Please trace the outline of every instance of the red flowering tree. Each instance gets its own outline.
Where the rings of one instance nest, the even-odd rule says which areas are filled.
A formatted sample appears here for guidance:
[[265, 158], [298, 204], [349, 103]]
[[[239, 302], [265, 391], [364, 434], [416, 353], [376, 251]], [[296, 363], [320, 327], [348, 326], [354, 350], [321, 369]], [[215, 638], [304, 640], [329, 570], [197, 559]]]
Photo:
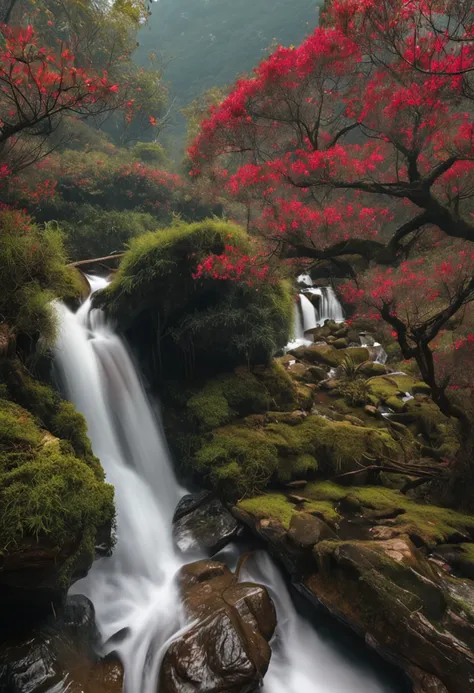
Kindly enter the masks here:
[[474, 248], [466, 249], [466, 244], [458, 242], [427, 256], [402, 262], [395, 268], [376, 268], [363, 274], [357, 284], [351, 283], [342, 288], [346, 301], [357, 304], [367, 317], [384, 320], [399, 344], [405, 359], [415, 359], [425, 382], [431, 387], [432, 396], [444, 413], [462, 419], [463, 415], [446, 395], [447, 387], [459, 386], [459, 377], [454, 377], [454, 371], [451, 365], [453, 350], [465, 355], [469, 353], [470, 340], [467, 336], [457, 339], [441, 356], [434, 348], [434, 342], [449, 320], [474, 299]]
[[[380, 315], [397, 330], [402, 351], [425, 358], [425, 348], [451, 316], [473, 297], [469, 279], [444, 292], [445, 278], [434, 271], [426, 275], [423, 264], [416, 269], [399, 263], [438, 242], [438, 255], [452, 238], [467, 245], [454, 248], [452, 255], [465, 251], [470, 258], [470, 242], [474, 241], [474, 164], [471, 73], [474, 69], [474, 14], [465, 0], [381, 0], [333, 0], [324, 25], [297, 48], [279, 48], [256, 68], [252, 77], [239, 80], [226, 98], [210, 111], [189, 151], [194, 166], [192, 175], [213, 181], [228, 197], [245, 205], [249, 230], [264, 236], [270, 250], [283, 257], [311, 259], [314, 273], [329, 262], [353, 277], [374, 262], [379, 269], [365, 277], [356, 294], [376, 300], [370, 293], [371, 282], [386, 281], [383, 267], [395, 267], [386, 279], [395, 282], [387, 299], [375, 305]], [[407, 267], [422, 283], [429, 282], [432, 299], [428, 316], [405, 319], [399, 313], [406, 293], [415, 305], [418, 288], [405, 284]], [[423, 377], [428, 378], [440, 405], [447, 411], [443, 387], [423, 369]]]
[[73, 56], [66, 44], [58, 44], [54, 49], [40, 45], [38, 36], [31, 25], [24, 28], [12, 28], [4, 25], [0, 28], [3, 44], [0, 53], [0, 134], [1, 172], [4, 176], [22, 169], [36, 161], [48, 151], [47, 140], [58, 127], [64, 115], [94, 116], [119, 106], [121, 101], [119, 85], [110, 83], [106, 72], [99, 74], [91, 70], [76, 67]]

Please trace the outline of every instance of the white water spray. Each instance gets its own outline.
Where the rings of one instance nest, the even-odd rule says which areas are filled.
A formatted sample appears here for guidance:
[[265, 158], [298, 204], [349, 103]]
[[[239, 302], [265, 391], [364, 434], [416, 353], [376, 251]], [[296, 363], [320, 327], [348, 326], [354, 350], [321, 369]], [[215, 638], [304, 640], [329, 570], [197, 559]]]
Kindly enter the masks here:
[[[157, 681], [161, 657], [171, 639], [180, 635], [186, 627], [174, 578], [177, 570], [185, 562], [175, 554], [172, 543], [171, 523], [173, 510], [182, 492], [173, 474], [164, 435], [156, 420], [134, 366], [122, 341], [105, 322], [101, 312], [91, 309], [90, 297], [75, 315], [60, 303], [57, 308], [60, 325], [60, 333], [56, 349], [56, 358], [67, 394], [86, 418], [94, 452], [101, 460], [107, 479], [115, 488], [117, 515], [117, 543], [112, 557], [96, 560], [87, 578], [74, 585], [74, 591], [86, 594], [94, 603], [98, 625], [104, 641], [105, 653], [115, 651], [125, 665], [124, 693], [157, 693]], [[325, 644], [309, 625], [297, 615], [284, 583], [273, 564], [264, 555], [247, 578], [268, 584], [276, 603], [279, 624], [269, 671], [265, 680], [264, 693], [391, 693], [392, 688], [378, 682], [371, 670], [347, 661], [333, 646]], [[108, 282], [89, 276], [92, 291], [102, 288]]]
[[263, 552], [258, 552], [249, 560], [245, 562], [240, 578], [266, 585], [270, 592], [275, 604], [278, 616], [277, 632], [272, 644], [273, 653], [269, 669], [265, 677], [262, 693], [394, 693], [396, 688], [388, 684], [362, 661], [350, 661], [331, 644], [327, 644], [314, 629], [311, 624], [297, 613], [284, 581], [272, 560]]
[[[67, 394], [86, 418], [94, 452], [101, 460], [107, 479], [115, 488], [118, 532], [117, 543], [112, 557], [96, 561], [87, 578], [76, 585], [75, 590], [87, 595], [94, 602], [98, 624], [105, 643], [105, 652], [115, 650], [125, 665], [125, 690], [129, 693], [155, 693], [160, 649], [169, 637], [183, 625], [174, 576], [181, 563], [174, 553], [171, 535], [172, 513], [181, 493], [172, 471], [168, 451], [130, 357], [122, 341], [104, 322], [99, 311], [90, 310], [90, 298], [75, 315], [59, 303], [60, 333], [56, 349], [56, 358]], [[90, 277], [92, 291], [101, 287], [101, 282]]]

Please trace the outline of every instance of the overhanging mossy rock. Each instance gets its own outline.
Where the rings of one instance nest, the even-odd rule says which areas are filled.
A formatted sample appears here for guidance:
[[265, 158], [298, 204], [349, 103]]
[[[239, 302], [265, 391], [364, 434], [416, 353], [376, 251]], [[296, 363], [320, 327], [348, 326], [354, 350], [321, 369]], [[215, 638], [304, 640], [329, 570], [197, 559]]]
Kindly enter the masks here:
[[246, 232], [234, 224], [213, 219], [192, 224], [178, 223], [169, 228], [142, 235], [132, 241], [111, 284], [94, 298], [128, 335], [144, 363], [157, 379], [187, 376], [191, 374], [227, 371], [240, 364], [267, 364], [272, 355], [285, 346], [292, 330], [294, 300], [290, 283], [260, 281], [254, 284], [245, 280], [221, 279], [198, 275], [198, 267], [209, 255], [220, 256], [231, 246], [243, 255], [251, 255], [250, 238]]
[[[73, 408], [71, 404], [55, 400], [54, 393], [45, 386], [37, 383], [36, 393], [43, 391], [49, 395], [50, 414], [57, 430], [67, 434], [62, 438], [56, 437], [42, 427], [40, 421], [27, 410], [3, 396], [0, 400], [0, 539], [0, 602], [2, 606], [1, 619], [13, 609], [19, 609], [29, 615], [50, 607], [49, 603], [61, 599], [72, 581], [84, 575], [93, 563], [98, 535], [111, 545], [110, 533], [114, 517], [113, 488], [105, 483], [99, 461], [93, 457], [85, 431], [84, 419]], [[30, 379], [27, 386], [32, 389], [34, 381]], [[46, 412], [49, 403], [44, 402]]]

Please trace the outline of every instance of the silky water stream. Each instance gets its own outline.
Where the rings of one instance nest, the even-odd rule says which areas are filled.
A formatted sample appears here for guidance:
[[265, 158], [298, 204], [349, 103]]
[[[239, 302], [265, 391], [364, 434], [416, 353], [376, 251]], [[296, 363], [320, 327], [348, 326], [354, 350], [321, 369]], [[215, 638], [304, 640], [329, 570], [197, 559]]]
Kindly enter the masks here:
[[[184, 490], [180, 488], [174, 475], [166, 442], [158, 416], [150, 404], [136, 368], [123, 341], [105, 321], [101, 312], [92, 308], [90, 297], [75, 314], [62, 304], [56, 305], [61, 328], [56, 348], [56, 361], [64, 391], [86, 417], [94, 452], [100, 459], [106, 473], [107, 481], [115, 486], [117, 514], [117, 541], [112, 557], [97, 559], [86, 578], [77, 583], [72, 590], [90, 597], [95, 606], [97, 621], [104, 643], [104, 651], [117, 653], [125, 668], [124, 693], [157, 693], [157, 678], [162, 655], [171, 640], [187, 627], [174, 580], [176, 572], [185, 561], [173, 548], [171, 527], [173, 511]], [[265, 678], [264, 693], [395, 693], [403, 690], [363, 655], [355, 660], [337, 646], [337, 639], [326, 642], [314, 627], [298, 613], [277, 567], [263, 551], [246, 563], [244, 578], [268, 585], [276, 605], [279, 625], [272, 645], [273, 653], [269, 670]], [[90, 276], [92, 292], [106, 286], [106, 280]], [[221, 553], [224, 559], [234, 553], [234, 561], [236, 546]]]

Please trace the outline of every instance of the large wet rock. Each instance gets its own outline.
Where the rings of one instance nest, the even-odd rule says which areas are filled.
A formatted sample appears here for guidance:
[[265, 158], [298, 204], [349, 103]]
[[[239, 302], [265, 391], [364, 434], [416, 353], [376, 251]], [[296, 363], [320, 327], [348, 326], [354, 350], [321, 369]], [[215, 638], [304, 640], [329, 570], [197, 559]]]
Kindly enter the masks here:
[[[350, 626], [383, 656], [404, 668], [413, 680], [415, 693], [466, 693], [474, 688], [474, 581], [467, 578], [473, 565], [474, 547], [474, 517], [434, 506], [421, 505], [394, 490], [377, 487], [346, 488], [326, 482], [308, 485], [294, 494], [268, 494], [240, 502], [232, 511], [266, 542], [272, 553], [280, 559], [294, 581], [301, 584], [303, 593], [312, 601], [324, 606], [335, 616]], [[457, 535], [462, 543], [451, 543]]]
[[189, 494], [181, 500], [175, 512], [175, 517], [173, 527], [173, 536], [176, 544], [182, 553], [196, 553], [205, 551], [209, 556], [216, 553], [234, 539], [240, 531], [241, 526], [238, 522], [217, 498], [212, 498], [206, 493], [199, 494]]
[[[120, 693], [121, 689], [118, 672], [121, 667], [116, 661], [99, 660], [97, 654], [100, 643], [100, 636], [96, 625], [94, 608], [89, 599], [82, 595], [69, 596], [63, 608], [58, 612], [52, 612], [48, 619], [32, 628], [27, 626], [22, 630], [19, 623], [13, 623], [8, 632], [2, 633], [2, 644], [0, 648], [0, 690], [4, 693], [45, 693], [58, 690], [66, 690], [71, 693], [86, 691], [90, 693], [105, 693], [109, 691]], [[107, 681], [111, 685], [94, 687], [96, 683]], [[119, 682], [114, 689], [111, 684], [113, 679]]]
[[250, 693], [258, 689], [267, 670], [271, 654], [268, 642], [272, 636], [276, 625], [276, 616], [273, 604], [265, 587], [252, 583], [240, 582], [223, 563], [205, 560], [196, 562], [182, 568], [179, 579], [184, 606], [190, 620], [198, 621], [169, 647], [164, 657], [160, 672], [159, 693]]

